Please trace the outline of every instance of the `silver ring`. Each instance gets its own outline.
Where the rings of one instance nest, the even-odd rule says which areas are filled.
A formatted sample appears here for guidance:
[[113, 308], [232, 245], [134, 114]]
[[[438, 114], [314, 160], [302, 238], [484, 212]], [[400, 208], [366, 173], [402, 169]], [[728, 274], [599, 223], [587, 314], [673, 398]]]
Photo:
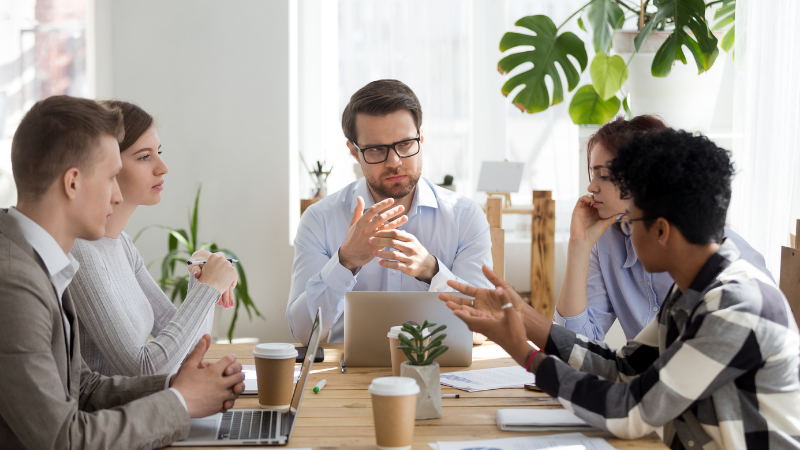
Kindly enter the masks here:
[[504, 310], [513, 306], [510, 302], [503, 305], [502, 304], [501, 310]]
[[471, 299], [470, 302], [470, 306], [473, 307], [474, 307], [474, 299]]

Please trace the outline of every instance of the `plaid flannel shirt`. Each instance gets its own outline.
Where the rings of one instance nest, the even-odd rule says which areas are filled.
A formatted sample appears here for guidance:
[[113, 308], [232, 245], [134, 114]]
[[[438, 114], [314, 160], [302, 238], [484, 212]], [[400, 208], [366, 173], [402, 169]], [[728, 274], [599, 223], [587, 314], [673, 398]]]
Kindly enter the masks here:
[[588, 423], [623, 438], [638, 438], [663, 426], [663, 440], [671, 449], [753, 449], [800, 448], [800, 335], [787, 301], [773, 281], [739, 256], [739, 250], [727, 239], [704, 266], [684, 294], [674, 286], [657, 317], [623, 348], [615, 352], [599, 341], [593, 341], [559, 326], [553, 326], [544, 351], [549, 355], [540, 365], [537, 372], [537, 385]]

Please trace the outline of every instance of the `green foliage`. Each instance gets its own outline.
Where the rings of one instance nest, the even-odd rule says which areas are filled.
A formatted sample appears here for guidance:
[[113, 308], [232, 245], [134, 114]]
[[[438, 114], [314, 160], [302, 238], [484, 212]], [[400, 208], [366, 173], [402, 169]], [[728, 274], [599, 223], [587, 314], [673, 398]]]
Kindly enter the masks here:
[[594, 57], [590, 68], [590, 72], [593, 82], [594, 89], [601, 98], [606, 101], [615, 96], [628, 77], [628, 70], [624, 60], [619, 55], [609, 56], [605, 53], [601, 52]]
[[[500, 50], [504, 52], [510, 49], [522, 46], [532, 46], [533, 50], [523, 51], [505, 56], [498, 64], [498, 70], [502, 75], [525, 63], [532, 63], [534, 67], [510, 78], [502, 87], [503, 96], [508, 96], [517, 86], [526, 86], [514, 97], [513, 102], [520, 110], [532, 113], [546, 110], [550, 104], [554, 105], [563, 101], [563, 90], [561, 77], [556, 66], [558, 64], [566, 77], [569, 91], [573, 90], [578, 84], [581, 74], [588, 64], [588, 57], [583, 42], [574, 33], [568, 32], [557, 35], [557, 29], [549, 17], [542, 15], [524, 17], [516, 22], [515, 26], [520, 26], [532, 31], [534, 35], [511, 32], [505, 34], [500, 43]], [[546, 75], [550, 77], [553, 87], [552, 100], [545, 82]], [[574, 57], [578, 62], [580, 69], [579, 71], [567, 55]]]
[[[427, 328], [433, 328], [437, 324], [425, 322], [420, 326], [414, 326], [410, 323], [403, 324], [403, 330], [412, 336], [411, 340], [404, 334], [399, 334], [398, 338], [402, 344], [396, 348], [402, 350], [412, 365], [422, 366], [431, 364], [438, 357], [447, 351], [449, 347], [441, 343], [447, 335], [439, 333], [446, 329], [446, 325], [442, 325], [430, 332], [427, 336], [423, 336], [423, 330]], [[429, 340], [428, 344], [424, 345], [425, 339]]]
[[[235, 253], [227, 249], [222, 249], [214, 242], [208, 242], [198, 245], [198, 234], [199, 222], [198, 217], [201, 188], [199, 186], [194, 202], [194, 206], [189, 218], [189, 234], [183, 229], [175, 229], [161, 225], [150, 225], [139, 231], [132, 241], [136, 242], [143, 232], [151, 228], [159, 228], [166, 231], [168, 235], [168, 252], [161, 260], [161, 277], [158, 284], [170, 297], [173, 303], [183, 301], [187, 296], [190, 275], [175, 275], [176, 262], [181, 267], [180, 271], [185, 271], [186, 263], [194, 252], [201, 250], [207, 250], [212, 253], [223, 252], [228, 258], [239, 259]], [[235, 264], [238, 276], [238, 283], [234, 290], [235, 303], [234, 315], [228, 330], [228, 339], [232, 339], [240, 309], [243, 305], [251, 321], [253, 313], [257, 316], [263, 318], [253, 302], [249, 294], [247, 280], [243, 266], [241, 262]]]
[[569, 106], [569, 114], [575, 124], [595, 124], [600, 125], [604, 124], [613, 118], [620, 109], [620, 101], [615, 95], [608, 100], [603, 100], [597, 93], [592, 85], [585, 85], [576, 91]]
[[[582, 12], [591, 27], [592, 43], [596, 54], [590, 68], [593, 84], [589, 90], [585, 85], [577, 90], [569, 107], [571, 117], [576, 124], [603, 124], [602, 118], [614, 118], [607, 113], [612, 110], [618, 111], [621, 101], [617, 95], [627, 78], [627, 63], [617, 56], [608, 57], [614, 31], [621, 28], [626, 19], [625, 12], [633, 13], [629, 18], [644, 16], [644, 25], [634, 40], [637, 53], [652, 31], [669, 29], [671, 33], [656, 53], [651, 68], [651, 74], [656, 77], [667, 77], [675, 60], [688, 63], [683, 48], [688, 49], [695, 61], [699, 73], [710, 70], [719, 54], [718, 44], [728, 52], [734, 45], [735, 0], [710, 0], [708, 5], [723, 3], [715, 15], [715, 30], [731, 27], [719, 44], [706, 19], [706, 2], [702, 0], [656, 0], [644, 2], [645, 12], [638, 10], [640, 3], [621, 0], [592, 0], [582, 6], [557, 28], [547, 16], [540, 15], [523, 17], [514, 24], [532, 30], [533, 35], [511, 32], [505, 34], [499, 44], [502, 52], [519, 47], [533, 47], [533, 51], [522, 51], [504, 56], [498, 64], [498, 72], [505, 74], [523, 64], [532, 63], [533, 68], [517, 74], [506, 81], [501, 90], [506, 97], [517, 87], [524, 85], [511, 102], [521, 110], [530, 113], [540, 112], [563, 101], [562, 77], [557, 70], [556, 64], [560, 65], [568, 84], [568, 90], [573, 91], [578, 85], [581, 73], [586, 69], [588, 59], [584, 41], [572, 32], [559, 33], [560, 29], [577, 15], [577, 24], [583, 31], [587, 31]], [[629, 97], [622, 93], [624, 111], [630, 115]], [[552, 102], [545, 80], [549, 75], [553, 87]], [[572, 56], [578, 64], [569, 59], [568, 55]]]
[[445, 175], [443, 182], [444, 185], [449, 186], [453, 184], [454, 178], [452, 175]]
[[629, 104], [630, 94], [628, 94], [623, 100], [622, 106], [629, 120], [633, 118], [633, 114], [630, 108]]
[[588, 17], [593, 33], [593, 42], [596, 53], [607, 53], [610, 49], [614, 30], [621, 28], [625, 19], [624, 14], [622, 10], [615, 0], [593, 0], [589, 6]]
[[[670, 73], [672, 65], [676, 60], [687, 63], [686, 57], [683, 51], [683, 46], [687, 47], [695, 60], [699, 74], [711, 68], [719, 52], [717, 40], [710, 29], [705, 18], [705, 12], [706, 6], [704, 0], [654, 0], [654, 5], [659, 8], [655, 15], [638, 34], [634, 41], [637, 51], [659, 23], [672, 19], [675, 29], [658, 50], [651, 67], [651, 74], [655, 77], [666, 77]], [[687, 33], [687, 28], [692, 31], [696, 40]]]
[[[716, 31], [721, 30], [735, 22], [735, 18], [736, 0], [723, 0], [722, 6], [715, 13], [714, 20], [718, 21], [714, 25], [713, 30]], [[735, 25], [732, 25], [720, 42], [721, 47], [727, 52], [730, 52], [734, 45], [735, 41]]]

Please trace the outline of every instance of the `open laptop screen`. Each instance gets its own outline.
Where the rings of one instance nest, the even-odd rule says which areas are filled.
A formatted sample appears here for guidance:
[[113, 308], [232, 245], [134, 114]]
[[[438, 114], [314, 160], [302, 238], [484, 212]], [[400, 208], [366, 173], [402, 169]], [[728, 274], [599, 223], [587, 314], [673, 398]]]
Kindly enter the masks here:
[[316, 354], [319, 344], [321, 329], [320, 323], [321, 317], [321, 309], [318, 310], [307, 347], [306, 356], [302, 364], [299, 377], [293, 395], [290, 410], [292, 413], [296, 413], [302, 398], [305, 386], [309, 377], [311, 365]]

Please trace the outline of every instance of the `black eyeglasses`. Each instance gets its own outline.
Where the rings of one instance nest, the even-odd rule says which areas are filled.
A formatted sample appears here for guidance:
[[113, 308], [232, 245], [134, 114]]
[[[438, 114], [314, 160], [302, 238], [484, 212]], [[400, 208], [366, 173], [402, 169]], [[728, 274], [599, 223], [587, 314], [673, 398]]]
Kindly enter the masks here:
[[394, 150], [399, 158], [406, 158], [411, 157], [419, 153], [420, 149], [420, 138], [418, 134], [418, 137], [401, 141], [388, 145], [382, 145], [361, 149], [356, 143], [351, 141], [357, 150], [361, 152], [365, 161], [369, 164], [376, 164], [381, 163], [387, 160], [389, 155], [389, 150]]
[[636, 221], [643, 221], [652, 220], [651, 218], [645, 217], [633, 219], [629, 218], [626, 214], [622, 214], [616, 219], [616, 223], [620, 224], [621, 229], [623, 233], [629, 236], [631, 235], [632, 223]]

